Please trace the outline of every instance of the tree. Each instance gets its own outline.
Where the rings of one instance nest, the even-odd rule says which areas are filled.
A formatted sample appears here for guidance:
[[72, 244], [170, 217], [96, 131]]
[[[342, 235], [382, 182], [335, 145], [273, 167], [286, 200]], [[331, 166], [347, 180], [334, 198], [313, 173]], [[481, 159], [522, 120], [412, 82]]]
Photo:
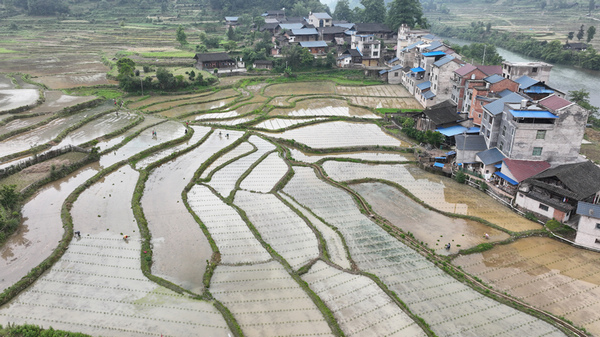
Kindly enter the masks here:
[[388, 15], [387, 24], [394, 32], [403, 24], [413, 27], [419, 26], [423, 28], [427, 27], [427, 22], [423, 15], [421, 4], [418, 0], [395, 0], [389, 4], [390, 8]]
[[182, 46], [187, 44], [187, 37], [184, 31], [184, 30], [183, 26], [179, 25], [176, 32], [176, 39]]
[[207, 37], [204, 42], [207, 48], [218, 48], [219, 46], [220, 41], [219, 37]]
[[28, 14], [33, 15], [53, 15], [57, 13], [69, 13], [70, 11], [69, 7], [60, 0], [26, 0]]
[[3, 185], [0, 191], [0, 203], [5, 209], [13, 211], [16, 210], [16, 206], [18, 205], [19, 194], [16, 190], [16, 185]]
[[[362, 18], [362, 22], [371, 23], [384, 23], [386, 18], [386, 9], [385, 5], [384, 0], [361, 0], [360, 2], [364, 9]], [[403, 1], [401, 0], [395, 0], [398, 1]]]
[[567, 41], [572, 40], [574, 36], [574, 32], [569, 32], [567, 37]]
[[119, 77], [128, 76], [133, 76], [135, 68], [135, 62], [129, 58], [122, 58], [117, 61], [117, 65], [119, 76], [118, 74]]
[[349, 6], [349, 1], [347, 0], [339, 0], [336, 5], [333, 15], [333, 18], [337, 20], [344, 20], [350, 22], [352, 22], [352, 12]]
[[580, 28], [576, 36], [577, 36], [577, 37], [580, 42], [583, 38], [585, 34], [584, 27], [583, 23], [580, 27]]
[[224, 42], [223, 45], [224, 49], [229, 52], [235, 50], [236, 46], [237, 48], [237, 43], [234, 41], [229, 40], [229, 41]]
[[230, 41], [235, 41], [235, 31], [234, 31], [232, 26], [229, 26], [228, 33], [227, 31], [227, 36]]
[[591, 115], [598, 112], [598, 107], [592, 106], [589, 102], [589, 93], [584, 89], [579, 90], [569, 91], [568, 94], [570, 100], [578, 104], [585, 109], [590, 111], [590, 115]]
[[587, 36], [586, 41], [589, 43], [593, 38], [596, 32], [596, 30], [595, 26], [590, 26], [587, 30]]
[[161, 67], [157, 69], [156, 73], [156, 77], [158, 81], [161, 88], [165, 90], [171, 89], [175, 87], [176, 80], [175, 79], [172, 73], [169, 72], [169, 71], [162, 67]]
[[262, 16], [258, 16], [254, 18], [254, 22], [257, 31], [260, 31], [260, 28], [265, 24], [265, 20]]
[[595, 8], [595, 0], [590, 0], [589, 3], [588, 10], [589, 8], [589, 14], [591, 14], [591, 13]]

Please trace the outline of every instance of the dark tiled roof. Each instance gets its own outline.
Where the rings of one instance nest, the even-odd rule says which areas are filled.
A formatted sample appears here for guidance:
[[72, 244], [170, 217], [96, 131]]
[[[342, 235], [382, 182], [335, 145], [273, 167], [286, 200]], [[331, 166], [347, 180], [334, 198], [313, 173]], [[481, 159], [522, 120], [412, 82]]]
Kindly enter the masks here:
[[456, 122], [463, 119], [456, 111], [456, 105], [449, 100], [445, 101], [437, 104], [427, 108], [422, 112], [436, 125], [441, 125], [453, 122]]
[[496, 74], [502, 75], [502, 66], [496, 65], [478, 65], [477, 68], [489, 76]]
[[482, 151], [488, 149], [483, 135], [466, 135], [460, 134], [455, 136], [456, 150], [469, 151]]
[[502, 161], [505, 157], [496, 147], [477, 153], [476, 156], [479, 157], [483, 164], [488, 165], [496, 163]]
[[[586, 162], [567, 164], [548, 169], [524, 181], [550, 191], [556, 194], [578, 200], [582, 200], [600, 191], [600, 168], [591, 162], [586, 160]], [[559, 186], [550, 182], [556, 180], [561, 182], [563, 186]]]
[[194, 59], [195, 59], [201, 62], [224, 61], [233, 61], [229, 56], [227, 53], [203, 53], [201, 54], [199, 53], [195, 55]]
[[344, 32], [349, 29], [343, 27], [335, 26], [331, 26], [329, 27], [325, 27], [317, 28], [318, 31], [323, 33], [324, 34], [339, 34]]
[[356, 23], [354, 27], [355, 31], [359, 34], [364, 33], [392, 33], [392, 32], [386, 25], [378, 23]]

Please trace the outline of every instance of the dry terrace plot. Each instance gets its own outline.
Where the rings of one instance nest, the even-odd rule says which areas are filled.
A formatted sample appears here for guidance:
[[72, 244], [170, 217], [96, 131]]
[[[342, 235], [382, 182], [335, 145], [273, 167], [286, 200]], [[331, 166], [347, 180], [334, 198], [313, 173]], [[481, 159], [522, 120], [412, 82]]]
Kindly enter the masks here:
[[377, 125], [366, 123], [353, 123], [337, 121], [335, 122], [327, 122], [298, 128], [280, 133], [262, 133], [268, 136], [286, 139], [292, 139], [300, 143], [305, 144], [312, 148], [330, 148], [341, 147], [364, 146], [395, 146], [400, 147], [403, 145], [401, 141], [384, 133]]
[[280, 97], [276, 97], [269, 102], [269, 105], [276, 106], [289, 106], [291, 105], [289, 101], [288, 103], [288, 99], [291, 97], [289, 96], [284, 96]]
[[271, 130], [278, 130], [287, 128], [294, 125], [320, 120], [324, 120], [327, 118], [320, 118], [298, 119], [290, 119], [276, 118], [272, 118], [261, 122], [253, 126], [255, 128], [259, 128]]
[[425, 333], [407, 314], [403, 312], [393, 300], [383, 292], [375, 282], [367, 277], [342, 271], [328, 265], [321, 261], [317, 261], [306, 274], [302, 276], [309, 286], [325, 303], [333, 313], [338, 323], [347, 336], [419, 336], [426, 337]]
[[348, 97], [351, 103], [356, 105], [369, 107], [372, 108], [384, 108], [407, 109], [417, 109], [422, 110], [423, 108], [420, 104], [414, 97], [402, 98], [371, 97], [354, 96], [356, 97]]
[[325, 321], [322, 314], [310, 298], [277, 261], [249, 266], [218, 266], [211, 280], [210, 290], [214, 297], [226, 306], [236, 318], [245, 336], [251, 337], [290, 336], [333, 336], [331, 330]]
[[310, 163], [314, 163], [323, 158], [350, 158], [370, 161], [393, 162], [398, 162], [409, 161], [404, 156], [398, 153], [366, 151], [362, 152], [335, 153], [321, 154], [307, 154], [295, 149], [290, 149], [291, 155], [294, 160]]
[[321, 116], [334, 116], [349, 117], [372, 118], [380, 118], [380, 116], [374, 114], [370, 111], [363, 108], [349, 106], [345, 100], [331, 99], [325, 99], [321, 98], [317, 99], [304, 100], [297, 103], [295, 107], [289, 108], [274, 109], [269, 112], [269, 116], [287, 116], [298, 117]]
[[[206, 261], [210, 259], [212, 254], [210, 245], [198, 224], [186, 207], [182, 200], [181, 193], [193, 177], [198, 167], [215, 153], [227, 146], [234, 140], [242, 136], [242, 132], [231, 132], [230, 141], [217, 136], [217, 132], [213, 132], [202, 144], [190, 151], [158, 167], [151, 172], [145, 185], [144, 193], [141, 202], [148, 225], [153, 238], [153, 273], [194, 292], [201, 293], [203, 288], [203, 276], [206, 266]], [[195, 128], [195, 134], [207, 134], [209, 128]]]
[[235, 196], [234, 203], [239, 207], [244, 210], [253, 226], [257, 229], [264, 241], [268, 244], [280, 255], [296, 270], [313, 259], [319, 257], [319, 248], [317, 238], [315, 234], [301, 218], [274, 195], [270, 194], [263, 194], [238, 191]]
[[322, 236], [326, 243], [327, 249], [331, 262], [345, 269], [350, 269], [351, 265], [348, 259], [348, 253], [344, 246], [341, 236], [330, 227], [314, 216], [310, 211], [299, 204], [286, 194], [281, 193], [280, 196], [303, 214]]
[[522, 239], [507, 245], [500, 245], [485, 253], [460, 256], [454, 260], [453, 264], [460, 266], [467, 272], [478, 277], [498, 290], [516, 297], [536, 307], [572, 321], [576, 326], [581, 326], [594, 336], [600, 335], [600, 263], [600, 253], [584, 250], [547, 238], [530, 237]]
[[188, 202], [191, 208], [207, 228], [212, 238], [215, 242], [221, 255], [221, 263], [228, 264], [236, 264], [259, 263], [271, 260], [271, 257], [254, 235], [242, 218], [234, 208], [226, 204], [210, 190], [207, 186], [201, 185], [195, 185], [188, 193]]
[[271, 97], [286, 95], [295, 95], [318, 94], [335, 94], [335, 84], [332, 82], [323, 81], [321, 82], [301, 82], [289, 83], [275, 84], [265, 87], [264, 91], [264, 95]]
[[336, 88], [337, 94], [341, 95], [352, 96], [367, 96], [390, 97], [412, 97], [406, 89], [401, 85], [374, 85], [372, 86], [337, 86]]
[[439, 175], [429, 174], [413, 166], [407, 165], [387, 165], [381, 164], [377, 165], [354, 163], [344, 163], [332, 161], [328, 161], [322, 165], [332, 180], [343, 181], [367, 178], [378, 178], [397, 183], [407, 189], [418, 198], [436, 209], [446, 212], [476, 216], [484, 219], [509, 230], [517, 232], [534, 229], [539, 229], [540, 225], [522, 217], [485, 194], [464, 184], [458, 184], [453, 180]]
[[[362, 196], [372, 206], [374, 211], [388, 220], [394, 225], [406, 232], [412, 233], [417, 240], [423, 242], [431, 249], [435, 249], [437, 254], [446, 255], [460, 249], [469, 248], [488, 241], [501, 241], [509, 238], [508, 234], [475, 221], [448, 217], [426, 208], [403, 194], [395, 188], [381, 183], [364, 183], [349, 186]], [[453, 248], [450, 252], [443, 247], [449, 242]], [[487, 233], [490, 239], [483, 237]]]
[[248, 141], [255, 145], [258, 150], [250, 154], [235, 161], [220, 169], [212, 176], [210, 181], [207, 184], [214, 188], [221, 196], [225, 197], [229, 196], [230, 192], [235, 188], [236, 183], [243, 173], [247, 171], [253, 163], [254, 163], [262, 156], [268, 152], [277, 149], [274, 145], [257, 136], [251, 136]]
[[281, 158], [277, 152], [274, 152], [265, 158], [256, 166], [252, 170], [244, 179], [240, 184], [240, 188], [246, 190], [267, 193], [281, 180], [288, 171], [288, 167], [285, 161]]
[[[227, 99], [223, 99], [210, 102], [200, 103], [181, 106], [176, 107], [171, 109], [159, 112], [160, 115], [169, 118], [176, 118], [180, 116], [185, 115], [192, 113], [200, 113], [204, 111], [208, 111], [222, 107], [234, 101], [237, 98], [231, 98]], [[195, 119], [194, 115], [185, 118]]]
[[562, 332], [548, 323], [486, 297], [450, 276], [424, 257], [394, 238], [359, 211], [353, 199], [345, 192], [318, 179], [310, 168], [302, 168], [298, 167], [294, 176], [286, 186], [284, 191], [312, 210], [315, 214], [339, 229], [343, 236], [353, 258], [360, 270], [375, 274], [385, 284], [404, 302], [413, 313], [423, 318], [437, 335], [442, 336], [456, 335], [474, 337], [507, 334], [514, 336], [565, 336]]
[[[74, 225], [82, 234], [81, 238], [75, 237], [63, 257], [41, 278], [0, 312], [1, 323], [35, 324], [95, 335], [110, 336], [145, 336], [159, 334], [175, 336], [195, 335], [228, 336], [229, 330], [222, 316], [211, 303], [194, 300], [159, 286], [145, 277], [140, 269], [140, 255], [141, 247], [133, 214], [130, 208], [122, 205], [129, 202], [137, 181], [138, 173], [126, 166], [106, 177], [102, 183], [95, 184], [83, 193], [75, 203], [72, 210]], [[121, 232], [131, 235], [131, 240], [123, 241]], [[102, 219], [95, 215], [101, 213]]]
[[0, 91], [0, 111], [6, 111], [33, 104], [38, 100], [39, 96], [38, 90], [34, 89], [5, 89]]

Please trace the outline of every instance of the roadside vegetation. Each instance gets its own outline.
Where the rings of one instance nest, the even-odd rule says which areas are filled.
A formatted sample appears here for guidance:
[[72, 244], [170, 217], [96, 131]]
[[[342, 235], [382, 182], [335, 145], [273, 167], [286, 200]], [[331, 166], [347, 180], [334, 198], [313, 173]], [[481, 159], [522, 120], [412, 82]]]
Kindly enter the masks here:
[[7, 240], [9, 236], [17, 230], [21, 220], [21, 215], [20, 210], [21, 206], [20, 201], [20, 194], [16, 190], [16, 185], [4, 185], [0, 187], [0, 246]]

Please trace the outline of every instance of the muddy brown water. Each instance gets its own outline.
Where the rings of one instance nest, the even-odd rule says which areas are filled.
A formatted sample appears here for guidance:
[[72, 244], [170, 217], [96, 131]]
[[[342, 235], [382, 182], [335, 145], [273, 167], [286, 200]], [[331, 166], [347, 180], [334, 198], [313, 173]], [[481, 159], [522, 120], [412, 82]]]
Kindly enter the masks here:
[[64, 232], [61, 217], [61, 210], [64, 199], [78, 186], [98, 172], [99, 167], [96, 163], [80, 169], [71, 176], [46, 185], [27, 201], [22, 209], [23, 221], [20, 229], [0, 248], [0, 291], [5, 289], [23, 277], [33, 268], [40, 264], [44, 259], [48, 257], [57, 246]]
[[453, 264], [460, 266], [467, 272], [478, 277], [495, 289], [509, 294], [538, 308], [568, 319], [578, 326], [583, 327], [594, 336], [600, 336], [600, 253], [581, 249], [549, 238], [531, 237], [522, 239], [510, 244], [497, 246], [483, 253], [461, 256], [453, 260]]
[[406, 232], [411, 232], [418, 241], [422, 241], [430, 248], [436, 249], [436, 253], [445, 255], [449, 252], [444, 248], [444, 244], [451, 243], [451, 252], [455, 252], [460, 249], [466, 249], [488, 241], [483, 237], [486, 232], [490, 237], [489, 241], [500, 241], [506, 239], [510, 236], [502, 231], [494, 229], [475, 221], [456, 218], [451, 218], [428, 209], [422, 206], [403, 194], [395, 188], [381, 183], [363, 183], [349, 186], [366, 199], [376, 213], [384, 217], [397, 227]]

